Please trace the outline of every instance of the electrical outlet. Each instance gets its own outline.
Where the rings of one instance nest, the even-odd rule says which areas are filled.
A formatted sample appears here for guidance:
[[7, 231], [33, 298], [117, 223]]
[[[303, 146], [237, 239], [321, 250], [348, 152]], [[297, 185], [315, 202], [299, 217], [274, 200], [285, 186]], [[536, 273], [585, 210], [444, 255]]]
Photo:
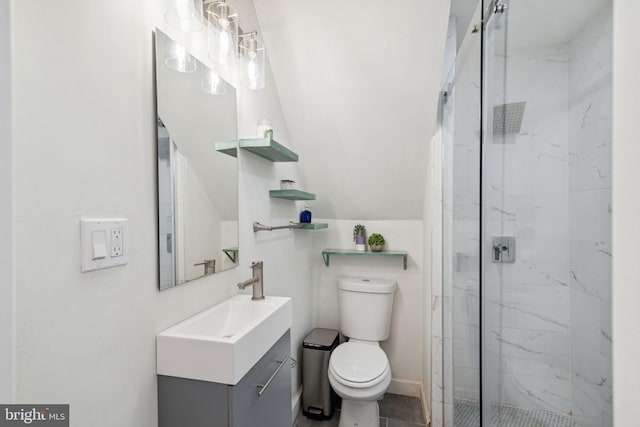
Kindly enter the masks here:
[[119, 257], [123, 255], [123, 228], [112, 228], [111, 231], [111, 257]]
[[98, 219], [81, 219], [80, 223], [81, 227], [82, 261], [81, 272], [87, 272], [117, 266], [128, 264], [129, 253], [128, 234], [128, 220], [125, 218], [110, 218]]

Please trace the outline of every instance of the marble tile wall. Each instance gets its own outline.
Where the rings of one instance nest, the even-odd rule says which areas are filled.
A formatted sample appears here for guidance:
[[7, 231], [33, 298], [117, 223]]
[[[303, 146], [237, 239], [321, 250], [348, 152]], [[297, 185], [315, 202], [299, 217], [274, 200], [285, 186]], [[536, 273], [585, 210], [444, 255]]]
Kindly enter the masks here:
[[612, 62], [611, 55], [612, 14], [610, 3], [573, 39], [569, 46], [569, 201], [570, 236], [569, 257], [571, 308], [571, 346], [573, 413], [578, 424], [583, 427], [608, 427], [612, 426], [611, 317], [611, 130]]
[[[571, 351], [570, 328], [568, 182], [568, 51], [566, 46], [510, 48], [506, 56], [495, 56], [492, 105], [520, 102], [526, 102], [520, 133], [490, 136], [485, 146], [483, 223], [484, 227], [483, 264], [483, 348], [485, 396], [491, 401], [525, 408], [567, 413], [571, 410]], [[491, 239], [495, 236], [514, 236], [516, 241], [516, 262], [511, 264], [491, 263]]]

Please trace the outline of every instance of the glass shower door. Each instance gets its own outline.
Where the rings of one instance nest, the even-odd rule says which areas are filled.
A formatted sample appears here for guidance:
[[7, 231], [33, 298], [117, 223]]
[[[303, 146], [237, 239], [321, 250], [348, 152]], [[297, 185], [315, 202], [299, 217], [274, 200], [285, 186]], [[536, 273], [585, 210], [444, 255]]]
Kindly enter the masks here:
[[611, 426], [610, 246], [611, 50], [611, 2], [607, 0], [588, 2], [569, 0], [562, 2], [513, 0], [500, 2], [486, 22], [483, 58], [483, 112], [481, 234], [482, 426]]
[[480, 423], [480, 278], [479, 274], [480, 186], [479, 180], [480, 172], [481, 95], [480, 91], [481, 61], [481, 6], [479, 1], [465, 38], [460, 46], [456, 60], [448, 79], [442, 106], [442, 189], [442, 252], [443, 256], [442, 287], [442, 306], [443, 424], [435, 416], [432, 422], [434, 426], [478, 427]]

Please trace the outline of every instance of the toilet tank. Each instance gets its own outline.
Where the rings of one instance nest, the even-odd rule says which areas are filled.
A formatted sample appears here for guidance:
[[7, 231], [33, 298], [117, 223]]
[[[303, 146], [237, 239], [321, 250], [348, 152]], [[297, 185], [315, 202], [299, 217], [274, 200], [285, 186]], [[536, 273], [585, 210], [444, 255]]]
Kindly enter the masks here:
[[396, 286], [396, 282], [392, 280], [377, 279], [360, 277], [338, 277], [338, 295], [341, 332], [348, 337], [360, 340], [373, 341], [382, 341], [387, 339], [389, 335], [394, 293]]

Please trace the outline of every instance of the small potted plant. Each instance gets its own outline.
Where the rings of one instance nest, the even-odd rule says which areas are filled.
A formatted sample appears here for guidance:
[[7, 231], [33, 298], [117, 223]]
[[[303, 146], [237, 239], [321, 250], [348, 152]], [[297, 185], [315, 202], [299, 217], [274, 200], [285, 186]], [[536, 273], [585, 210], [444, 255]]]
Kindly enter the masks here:
[[366, 251], [366, 233], [365, 226], [361, 224], [357, 224], [354, 228], [353, 233], [353, 239], [356, 245], [356, 251]]
[[377, 233], [374, 233], [369, 237], [368, 242], [370, 249], [374, 252], [378, 252], [382, 251], [383, 245], [385, 244], [385, 240], [383, 236], [382, 235]]

